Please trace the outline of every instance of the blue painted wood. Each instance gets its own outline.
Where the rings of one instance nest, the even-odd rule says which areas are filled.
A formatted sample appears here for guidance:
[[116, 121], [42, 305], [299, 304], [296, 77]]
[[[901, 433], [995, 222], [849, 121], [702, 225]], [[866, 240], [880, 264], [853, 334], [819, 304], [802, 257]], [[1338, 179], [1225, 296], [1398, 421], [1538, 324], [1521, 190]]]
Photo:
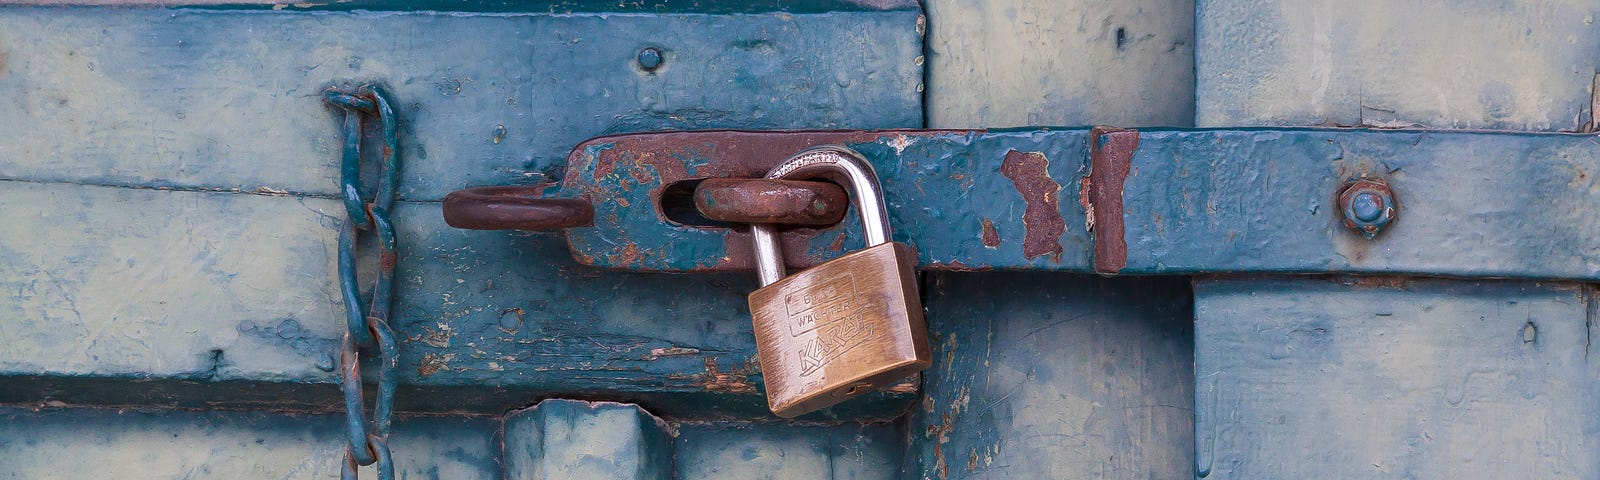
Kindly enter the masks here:
[[[563, 159], [575, 144], [601, 134], [648, 130], [722, 128], [881, 128], [921, 126], [918, 12], [913, 9], [806, 14], [696, 15], [385, 13], [301, 13], [185, 10], [0, 8], [0, 94], [14, 100], [0, 103], [0, 178], [161, 188], [335, 195], [339, 144], [338, 117], [321, 104], [320, 90], [337, 81], [382, 81], [391, 87], [401, 119], [401, 199], [436, 201], [452, 190], [475, 185], [529, 184], [559, 179]], [[665, 52], [664, 64], [651, 73], [635, 65], [638, 51], [652, 45]]]
[[777, 480], [800, 479], [857, 480], [886, 480], [898, 478], [900, 456], [904, 448], [902, 425], [882, 423], [866, 424], [852, 423], [830, 426], [821, 426], [785, 423], [686, 423], [677, 425], [675, 469], [678, 479], [733, 480]]
[[[257, 412], [208, 412], [33, 408], [0, 407], [0, 479], [87, 478], [151, 479], [182, 478], [338, 478], [343, 455], [343, 415], [315, 415]], [[500, 479], [500, 450], [496, 432], [501, 423], [488, 417], [461, 417], [453, 418], [400, 418], [390, 439], [398, 479]], [[363, 478], [372, 478], [372, 469], [362, 468]]]
[[[321, 104], [320, 90], [335, 80], [383, 80], [401, 103], [402, 204], [396, 209], [402, 249], [395, 324], [402, 339], [400, 408], [427, 411], [499, 412], [554, 394], [637, 400], [668, 415], [704, 418], [767, 418], [744, 298], [755, 282], [740, 275], [687, 283], [678, 277], [605, 273], [576, 266], [555, 237], [460, 231], [443, 226], [435, 201], [452, 189], [479, 184], [534, 183], [554, 179], [571, 145], [595, 135], [645, 129], [732, 127], [914, 127], [920, 120], [917, 11], [897, 2], [887, 10], [851, 9], [821, 13], [618, 15], [308, 12], [63, 8], [0, 8], [0, 91], [13, 101], [0, 102], [0, 209], [10, 221], [0, 234], [0, 303], [0, 337], [19, 346], [0, 351], [0, 401], [331, 409], [336, 404], [331, 355], [343, 321], [333, 280], [338, 132], [336, 117]], [[911, 398], [902, 390], [826, 412], [814, 419], [889, 418], [903, 410]], [[652, 74], [634, 66], [636, 52], [647, 45], [662, 48], [667, 60]]]
[[584, 478], [626, 480], [664, 480], [673, 478], [673, 432], [668, 424], [635, 405], [609, 402], [590, 402], [549, 398], [532, 407], [507, 414], [504, 421], [505, 478], [509, 480], [547, 480]]
[[1590, 478], [1597, 475], [1595, 437], [1600, 429], [1594, 406], [1600, 398], [1596, 364], [1588, 359], [1595, 315], [1592, 290], [1580, 284], [1392, 279], [1255, 278], [1204, 278], [1195, 284], [1196, 446], [1200, 473], [1208, 479], [1255, 478]]
[[1424, 126], [1432, 128], [1482, 128], [1529, 131], [1573, 131], [1590, 120], [1591, 88], [1600, 58], [1600, 33], [1593, 25], [1600, 6], [1589, 0], [1557, 0], [1514, 2], [1467, 0], [1427, 9], [1400, 2], [1316, 2], [1293, 0], [1196, 0], [1195, 5], [1195, 121], [1197, 126], [1276, 125], [1319, 125]]
[[934, 365], [924, 372], [925, 397], [910, 419], [907, 478], [935, 479], [1018, 478], [1192, 478], [1193, 357], [1188, 285], [1180, 279], [1108, 279], [1035, 273], [935, 274], [927, 285], [928, 318], [934, 342]]
[[[1600, 145], [1589, 135], [1425, 131], [1256, 129], [1212, 131], [1143, 131], [1123, 195], [1129, 273], [1178, 274], [1225, 271], [1407, 273], [1448, 276], [1600, 279], [1600, 245], [1588, 226], [1592, 206], [1600, 204], [1600, 193], [1593, 173], [1600, 170]], [[1335, 195], [1345, 179], [1362, 176], [1387, 177], [1398, 198], [1400, 216], [1371, 242], [1341, 226]]]

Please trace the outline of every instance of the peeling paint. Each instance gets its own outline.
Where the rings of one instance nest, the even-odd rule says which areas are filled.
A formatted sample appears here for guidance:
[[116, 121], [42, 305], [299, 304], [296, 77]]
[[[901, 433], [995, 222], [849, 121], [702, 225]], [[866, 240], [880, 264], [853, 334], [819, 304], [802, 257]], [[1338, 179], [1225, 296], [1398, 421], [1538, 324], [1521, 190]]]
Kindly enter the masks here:
[[1127, 245], [1124, 237], [1123, 192], [1125, 181], [1130, 172], [1132, 157], [1139, 144], [1139, 135], [1138, 131], [1103, 127], [1092, 129], [1090, 142], [1091, 172], [1083, 181], [1083, 188], [1080, 194], [1087, 193], [1087, 197], [1080, 197], [1080, 204], [1085, 206], [1094, 237], [1094, 263], [1096, 271], [1103, 274], [1115, 274], [1127, 266]]
[[720, 372], [715, 357], [705, 357], [703, 361], [705, 368], [705, 373], [701, 375], [700, 386], [708, 391], [719, 392], [744, 393], [754, 393], [758, 390], [749, 380], [748, 376], [755, 371], [756, 367], [749, 365], [734, 368], [727, 372]]
[[985, 217], [982, 221], [982, 227], [981, 240], [984, 246], [991, 249], [999, 247], [1001, 241], [998, 233], [992, 221]]
[[1060, 243], [1060, 237], [1065, 231], [1065, 221], [1059, 210], [1058, 194], [1062, 186], [1052, 178], [1048, 172], [1049, 160], [1040, 152], [1021, 152], [1012, 149], [1006, 153], [1001, 169], [1002, 174], [1012, 181], [1026, 205], [1023, 215], [1024, 232], [1023, 255], [1030, 260], [1043, 255], [1051, 255], [1053, 261], [1059, 261], [1063, 248]]

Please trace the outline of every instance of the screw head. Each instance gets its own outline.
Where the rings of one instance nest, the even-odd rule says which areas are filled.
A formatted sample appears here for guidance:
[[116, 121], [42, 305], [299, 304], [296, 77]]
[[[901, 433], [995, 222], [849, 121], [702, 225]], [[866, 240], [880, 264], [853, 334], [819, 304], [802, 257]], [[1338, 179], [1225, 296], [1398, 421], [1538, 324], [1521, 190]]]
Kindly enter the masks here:
[[1339, 193], [1338, 198], [1344, 225], [1371, 240], [1385, 227], [1397, 217], [1397, 203], [1393, 192], [1385, 181], [1378, 179], [1357, 179], [1346, 183]]
[[663, 55], [660, 49], [653, 47], [648, 47], [639, 51], [637, 55], [637, 61], [639, 66], [646, 71], [653, 71], [659, 68], [663, 60]]

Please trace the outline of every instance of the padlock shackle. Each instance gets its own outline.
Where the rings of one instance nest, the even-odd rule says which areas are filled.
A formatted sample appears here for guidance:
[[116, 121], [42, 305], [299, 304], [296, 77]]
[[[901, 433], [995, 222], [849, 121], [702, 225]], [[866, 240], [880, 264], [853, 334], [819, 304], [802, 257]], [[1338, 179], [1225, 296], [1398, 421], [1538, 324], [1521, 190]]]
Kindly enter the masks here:
[[[835, 145], [823, 145], [799, 152], [772, 169], [766, 176], [770, 179], [791, 180], [802, 180], [820, 177], [829, 177], [842, 180], [858, 207], [864, 226], [863, 230], [867, 247], [888, 243], [892, 236], [882, 189], [872, 165], [859, 153], [847, 147]], [[786, 275], [776, 224], [752, 224], [758, 277], [763, 287], [775, 283]]]

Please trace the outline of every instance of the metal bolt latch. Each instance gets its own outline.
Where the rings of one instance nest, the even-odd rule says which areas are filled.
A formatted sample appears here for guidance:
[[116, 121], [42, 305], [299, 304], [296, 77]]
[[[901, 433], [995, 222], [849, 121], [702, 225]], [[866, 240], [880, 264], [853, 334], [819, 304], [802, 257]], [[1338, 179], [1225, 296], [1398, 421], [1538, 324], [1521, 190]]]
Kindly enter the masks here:
[[1384, 180], [1363, 178], [1352, 180], [1345, 185], [1338, 194], [1338, 198], [1344, 226], [1360, 233], [1370, 240], [1380, 233], [1383, 228], [1397, 217], [1397, 203], [1393, 192]]

